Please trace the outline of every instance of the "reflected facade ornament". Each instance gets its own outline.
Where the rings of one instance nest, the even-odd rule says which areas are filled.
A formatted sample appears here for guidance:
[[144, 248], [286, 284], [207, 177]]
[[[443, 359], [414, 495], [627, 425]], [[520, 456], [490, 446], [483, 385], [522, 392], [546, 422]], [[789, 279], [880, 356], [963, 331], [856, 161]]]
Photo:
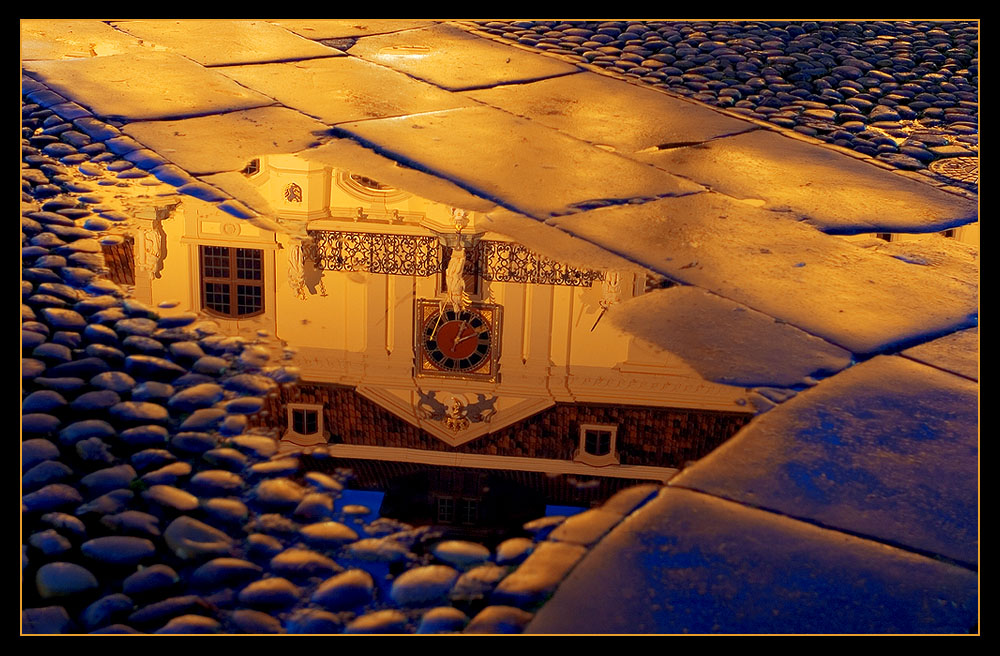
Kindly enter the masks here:
[[293, 182], [284, 187], [283, 194], [286, 201], [292, 203], [301, 203], [303, 198], [301, 187]]
[[287, 256], [288, 264], [287, 277], [289, 286], [300, 300], [305, 300], [307, 296], [305, 285], [304, 272], [304, 249], [301, 243], [296, 241], [291, 244]]
[[163, 266], [165, 235], [162, 225], [162, 219], [158, 217], [148, 221], [142, 220], [136, 220], [135, 239], [136, 245], [134, 250], [135, 266], [136, 271], [142, 271], [147, 275], [149, 280], [159, 278]]
[[444, 424], [452, 431], [457, 432], [464, 430], [470, 426], [470, 421], [467, 416], [467, 411], [465, 405], [456, 397], [452, 397], [450, 406], [443, 420]]
[[443, 313], [446, 305], [451, 304], [452, 310], [457, 314], [467, 307], [469, 303], [469, 297], [465, 290], [464, 272], [466, 260], [465, 248], [456, 248], [452, 250], [445, 276], [447, 289], [439, 303], [439, 312]]

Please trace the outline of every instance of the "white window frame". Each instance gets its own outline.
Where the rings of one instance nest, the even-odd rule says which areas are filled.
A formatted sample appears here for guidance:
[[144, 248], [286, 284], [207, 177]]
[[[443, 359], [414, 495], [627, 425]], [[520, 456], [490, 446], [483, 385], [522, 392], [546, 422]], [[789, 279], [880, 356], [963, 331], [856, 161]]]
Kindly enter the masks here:
[[[580, 424], [579, 441], [579, 445], [577, 450], [574, 455], [575, 461], [594, 466], [604, 466], [620, 464], [616, 448], [617, 434], [618, 426], [613, 424]], [[586, 451], [586, 434], [588, 430], [593, 431], [609, 432], [611, 436], [609, 453], [605, 455], [595, 455]]]
[[[294, 436], [306, 438], [311, 437], [319, 437], [323, 436], [325, 430], [323, 412], [323, 406], [319, 404], [287, 403], [287, 426], [286, 436]], [[313, 411], [317, 413], [317, 431], [314, 433], [305, 434], [295, 431], [294, 424], [294, 410]]]

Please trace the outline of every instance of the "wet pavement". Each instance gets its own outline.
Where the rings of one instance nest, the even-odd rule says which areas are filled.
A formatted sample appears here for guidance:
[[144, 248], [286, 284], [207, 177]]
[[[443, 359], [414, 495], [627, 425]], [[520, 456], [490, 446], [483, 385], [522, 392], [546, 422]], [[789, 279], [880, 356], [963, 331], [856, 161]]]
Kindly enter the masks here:
[[[931, 233], [976, 225], [978, 196], [965, 160], [978, 154], [976, 24], [868, 23], [507, 23], [404, 25], [394, 21], [26, 22], [22, 22], [22, 484], [25, 632], [322, 633], [445, 631], [558, 633], [956, 633], [978, 626], [978, 249]], [[325, 163], [477, 214], [486, 225], [568, 265], [639, 269], [677, 284], [630, 300], [608, 314], [606, 323], [676, 354], [705, 381], [746, 389], [757, 418], [722, 447], [661, 486], [638, 487], [563, 523], [539, 520], [524, 538], [490, 550], [468, 542], [442, 543], [429, 531], [366, 515], [339, 500], [345, 479], [300, 471], [297, 459], [251, 427], [267, 396], [302, 373], [266, 330], [249, 337], [226, 336], [194, 309], [167, 302], [151, 307], [108, 279], [103, 247], [121, 244], [125, 229], [181, 206], [196, 215], [218, 215], [293, 246], [307, 228], [245, 182], [248, 162], [307, 150]], [[842, 236], [879, 232], [929, 234], [912, 242], [849, 241]], [[138, 249], [136, 268], [156, 275], [166, 262], [156, 246]]]

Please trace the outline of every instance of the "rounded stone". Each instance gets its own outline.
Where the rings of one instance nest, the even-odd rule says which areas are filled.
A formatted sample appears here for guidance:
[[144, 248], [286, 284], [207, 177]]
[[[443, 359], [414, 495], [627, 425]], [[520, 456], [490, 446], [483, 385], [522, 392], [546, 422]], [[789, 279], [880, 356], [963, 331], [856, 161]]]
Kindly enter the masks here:
[[[228, 556], [233, 546], [233, 540], [224, 532], [188, 516], [184, 515], [175, 519], [165, 530], [164, 535], [167, 545], [176, 556], [184, 560], [190, 560], [208, 558], [215, 556]], [[197, 507], [197, 498], [194, 505]]]
[[210, 634], [219, 633], [222, 628], [221, 624], [216, 620], [202, 615], [192, 614], [186, 614], [171, 619], [161, 628], [155, 631], [155, 634]]
[[58, 447], [49, 440], [41, 438], [27, 439], [21, 445], [22, 470], [26, 471], [43, 462], [56, 459], [60, 456]]
[[72, 549], [72, 543], [66, 538], [53, 529], [48, 529], [36, 532], [29, 536], [28, 544], [42, 552], [47, 557], [57, 556], [66, 553]]
[[246, 634], [279, 634], [283, 632], [282, 624], [279, 620], [264, 612], [245, 609], [241, 609], [232, 612], [229, 618], [230, 624], [240, 632]]
[[156, 548], [152, 541], [144, 538], [125, 536], [107, 536], [93, 539], [82, 544], [81, 550], [85, 556], [107, 565], [122, 566], [133, 566], [150, 559], [156, 554]]
[[256, 486], [253, 491], [254, 498], [257, 503], [268, 508], [292, 510], [300, 502], [305, 495], [305, 490], [293, 481], [286, 478], [264, 480]]
[[434, 605], [446, 601], [451, 590], [459, 576], [459, 572], [452, 567], [441, 565], [429, 565], [408, 570], [395, 579], [390, 590], [390, 596], [393, 601], [402, 606], [423, 606]]
[[271, 577], [251, 583], [241, 590], [238, 596], [240, 602], [249, 606], [273, 608], [288, 608], [296, 604], [301, 599], [301, 589], [290, 581], [280, 577]]
[[99, 522], [104, 526], [119, 534], [154, 538], [160, 536], [159, 520], [156, 516], [136, 510], [127, 510], [120, 513], [103, 516]]
[[328, 577], [343, 570], [340, 566], [330, 558], [311, 550], [296, 547], [285, 550], [273, 557], [269, 563], [270, 571], [276, 575], [292, 579], [304, 579], [314, 577]]
[[438, 543], [432, 547], [431, 552], [438, 559], [458, 568], [467, 568], [488, 561], [490, 557], [490, 550], [483, 546], [472, 542], [457, 540], [449, 540]]
[[124, 430], [119, 434], [120, 441], [132, 448], [139, 449], [150, 447], [164, 446], [168, 441], [169, 437], [169, 432], [165, 427], [157, 425], [142, 425]]
[[350, 634], [396, 634], [406, 632], [407, 617], [401, 612], [394, 609], [388, 609], [368, 613], [353, 620], [346, 626], [344, 632]]
[[344, 623], [342, 618], [329, 612], [317, 609], [304, 608], [295, 611], [291, 614], [286, 622], [287, 629], [289, 634], [336, 634], [341, 632]]
[[225, 394], [222, 387], [213, 383], [206, 383], [189, 387], [176, 393], [169, 399], [167, 406], [172, 409], [187, 413], [203, 408], [209, 408], [221, 400]]
[[199, 504], [198, 498], [187, 492], [171, 486], [159, 484], [160, 485], [153, 485], [148, 489], [142, 492], [142, 497], [148, 502], [166, 508], [181, 512], [187, 512], [198, 508]]
[[512, 634], [522, 632], [533, 617], [531, 613], [515, 607], [495, 605], [486, 607], [476, 615], [465, 629], [465, 633], [494, 634]]
[[213, 498], [204, 500], [201, 503], [202, 509], [208, 518], [212, 521], [230, 525], [241, 525], [245, 523], [249, 516], [249, 510], [245, 504], [240, 500], [235, 498]]
[[215, 558], [198, 567], [191, 575], [189, 579], [190, 583], [205, 588], [237, 587], [261, 577], [264, 571], [262, 567], [246, 560], [235, 558]]
[[174, 569], [164, 564], [155, 564], [148, 567], [141, 567], [134, 573], [125, 578], [122, 583], [123, 592], [130, 597], [141, 599], [158, 598], [166, 596], [172, 593], [180, 582], [180, 577]]
[[135, 379], [123, 372], [117, 371], [109, 371], [94, 376], [90, 381], [91, 385], [107, 390], [113, 391], [120, 394], [128, 392], [134, 388], [136, 384]]
[[75, 506], [81, 503], [83, 499], [79, 492], [73, 487], [62, 483], [53, 483], [45, 486], [34, 492], [22, 496], [22, 504], [27, 512], [48, 512]]
[[351, 569], [329, 578], [319, 585], [311, 597], [311, 601], [331, 611], [343, 611], [352, 610], [366, 605], [374, 599], [375, 586], [371, 574], [361, 569]]
[[73, 470], [62, 462], [51, 460], [47, 460], [36, 465], [26, 472], [22, 477], [22, 490], [30, 492], [41, 488], [46, 485], [65, 482], [72, 478], [74, 474]]
[[235, 473], [223, 470], [207, 470], [195, 474], [189, 482], [188, 487], [192, 492], [200, 496], [225, 496], [239, 493], [243, 489], [244, 483], [243, 478]]
[[158, 404], [144, 401], [129, 401], [117, 403], [110, 408], [110, 413], [113, 418], [121, 422], [132, 423], [163, 422], [169, 419], [169, 414], [166, 408]]
[[417, 630], [418, 634], [452, 633], [459, 632], [469, 623], [469, 617], [459, 609], [451, 606], [441, 606], [429, 610], [422, 615]]
[[127, 488], [137, 475], [133, 467], [127, 464], [116, 466], [100, 469], [81, 478], [80, 482], [90, 495], [96, 496], [107, 493], [114, 489]]
[[98, 588], [98, 580], [88, 569], [76, 564], [65, 562], [46, 563], [38, 571], [35, 579], [37, 592], [44, 599], [52, 599], [72, 597], [93, 591]]
[[92, 631], [124, 620], [134, 611], [135, 607], [133, 600], [124, 594], [114, 593], [101, 598], [90, 605], [83, 612], [80, 617], [81, 622], [86, 629]]

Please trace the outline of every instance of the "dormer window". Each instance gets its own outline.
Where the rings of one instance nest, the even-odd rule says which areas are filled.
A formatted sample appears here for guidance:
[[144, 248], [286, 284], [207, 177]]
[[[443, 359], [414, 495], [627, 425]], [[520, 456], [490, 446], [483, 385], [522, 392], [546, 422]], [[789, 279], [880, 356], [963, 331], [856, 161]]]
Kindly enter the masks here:
[[581, 424], [580, 428], [579, 447], [575, 453], [574, 460], [595, 466], [602, 466], [620, 463], [619, 462], [616, 450], [617, 425], [603, 424]]
[[241, 172], [245, 177], [251, 177], [255, 175], [260, 172], [260, 159], [255, 158], [251, 160]]
[[299, 404], [288, 404], [288, 423], [289, 431], [297, 436], [304, 437], [320, 437], [323, 432], [323, 418], [321, 405]]

